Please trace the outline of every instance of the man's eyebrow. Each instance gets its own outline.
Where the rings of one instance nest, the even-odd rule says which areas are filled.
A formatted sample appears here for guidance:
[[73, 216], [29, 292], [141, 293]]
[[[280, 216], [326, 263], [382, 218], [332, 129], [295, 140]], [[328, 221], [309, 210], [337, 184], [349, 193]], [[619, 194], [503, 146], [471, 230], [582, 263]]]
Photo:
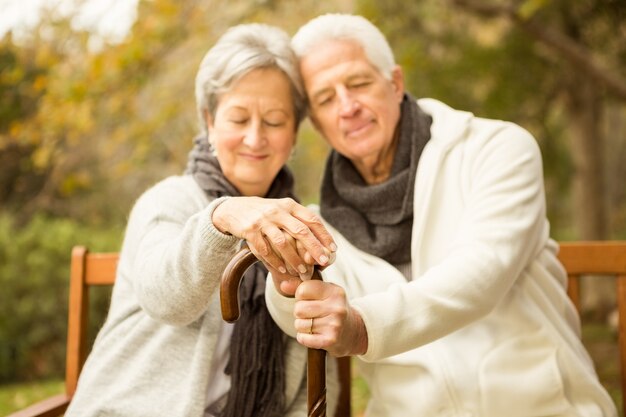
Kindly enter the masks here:
[[[366, 71], [359, 71], [349, 75], [344, 79], [344, 83], [348, 83], [357, 79], [372, 79], [372, 74]], [[333, 91], [332, 87], [325, 87], [316, 91], [311, 94], [311, 99], [314, 100], [320, 96], [327, 93]]]
[[372, 76], [370, 73], [364, 71], [360, 71], [360, 72], [353, 74], [349, 75], [346, 79], [346, 82], [349, 82], [354, 80], [355, 79], [360, 79], [364, 78], [368, 79], [373, 77]]

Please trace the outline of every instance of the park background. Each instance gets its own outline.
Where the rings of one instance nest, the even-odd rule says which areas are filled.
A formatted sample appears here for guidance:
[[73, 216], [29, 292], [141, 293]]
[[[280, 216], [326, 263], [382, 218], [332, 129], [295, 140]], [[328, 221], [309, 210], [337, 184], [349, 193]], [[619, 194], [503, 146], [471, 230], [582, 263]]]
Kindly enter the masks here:
[[[536, 138], [543, 152], [548, 212], [553, 237], [562, 240], [589, 239], [626, 239], [626, 3], [622, 0], [425, 0], [421, 1], [325, 0], [139, 0], [132, 12], [116, 19], [133, 24], [121, 34], [106, 30], [104, 9], [85, 20], [85, 7], [95, 1], [58, 1], [38, 10], [37, 20], [0, 33], [0, 416], [51, 393], [61, 392], [64, 364], [70, 249], [80, 243], [95, 251], [119, 251], [127, 216], [135, 199], [152, 184], [166, 176], [183, 172], [197, 125], [194, 94], [194, 75], [205, 52], [228, 27], [243, 22], [260, 22], [279, 25], [292, 35], [306, 20], [325, 12], [361, 13], [377, 25], [388, 38], [405, 75], [407, 88], [415, 97], [432, 97], [480, 116], [510, 120], [528, 129]], [[610, 389], [617, 383], [617, 365], [609, 359], [616, 336], [603, 324], [613, 308], [611, 287], [588, 292], [583, 313], [597, 319], [598, 326], [585, 329], [585, 338]], [[306, 121], [301, 127], [296, 152], [289, 163], [296, 176], [298, 193], [304, 203], [316, 203], [327, 146]], [[108, 304], [108, 292], [95, 296], [94, 315], [102, 318]], [[367, 389], [358, 385], [358, 396], [367, 397]]]

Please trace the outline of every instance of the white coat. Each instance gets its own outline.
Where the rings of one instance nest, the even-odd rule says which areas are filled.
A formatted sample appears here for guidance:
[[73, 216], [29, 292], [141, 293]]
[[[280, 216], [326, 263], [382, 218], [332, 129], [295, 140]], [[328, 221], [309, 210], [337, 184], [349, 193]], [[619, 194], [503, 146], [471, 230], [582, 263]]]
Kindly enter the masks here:
[[[324, 271], [324, 279], [345, 287], [351, 303], [362, 316], [368, 335], [368, 351], [357, 360], [361, 373], [369, 385], [371, 396], [366, 415], [374, 417], [429, 417], [458, 416], [503, 417], [574, 416], [586, 417], [617, 416], [616, 407], [599, 382], [591, 360], [581, 342], [579, 318], [566, 293], [566, 273], [556, 257], [558, 246], [550, 237], [545, 204], [541, 155], [537, 143], [527, 131], [512, 123], [478, 118], [469, 113], [455, 110], [433, 99], [420, 99], [417, 104], [432, 117], [431, 137], [420, 158], [415, 185], [414, 216], [411, 244], [412, 278], [409, 283], [399, 271], [384, 261], [356, 248], [336, 231], [332, 231], [338, 246], [337, 262]], [[267, 298], [270, 311], [283, 330], [295, 336], [292, 299], [282, 297], [268, 284]]]

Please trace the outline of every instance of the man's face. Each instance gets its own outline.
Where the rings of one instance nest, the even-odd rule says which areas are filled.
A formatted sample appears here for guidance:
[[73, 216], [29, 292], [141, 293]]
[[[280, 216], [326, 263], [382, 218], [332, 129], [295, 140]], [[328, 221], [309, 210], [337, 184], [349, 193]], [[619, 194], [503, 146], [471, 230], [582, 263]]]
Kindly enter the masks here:
[[383, 158], [387, 158], [394, 139], [394, 133], [400, 117], [400, 105], [404, 89], [402, 74], [399, 66], [394, 69], [391, 80], [386, 79], [369, 61], [362, 48], [351, 40], [332, 40], [317, 45], [310, 53], [301, 59], [300, 68], [310, 103], [310, 112], [313, 123], [334, 149], [352, 161], [358, 166], [374, 166]]

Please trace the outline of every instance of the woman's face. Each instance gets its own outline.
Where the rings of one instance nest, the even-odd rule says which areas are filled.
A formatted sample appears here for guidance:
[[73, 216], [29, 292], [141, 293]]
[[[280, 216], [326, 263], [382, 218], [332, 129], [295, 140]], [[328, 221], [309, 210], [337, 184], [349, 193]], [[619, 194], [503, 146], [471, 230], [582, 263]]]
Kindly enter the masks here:
[[265, 68], [251, 71], [233, 84], [230, 90], [219, 97], [217, 109], [214, 118], [207, 116], [207, 123], [210, 141], [213, 145], [222, 170], [227, 179], [245, 196], [265, 196], [277, 173], [289, 158], [296, 137], [296, 122], [289, 80], [280, 70], [273, 68]]

